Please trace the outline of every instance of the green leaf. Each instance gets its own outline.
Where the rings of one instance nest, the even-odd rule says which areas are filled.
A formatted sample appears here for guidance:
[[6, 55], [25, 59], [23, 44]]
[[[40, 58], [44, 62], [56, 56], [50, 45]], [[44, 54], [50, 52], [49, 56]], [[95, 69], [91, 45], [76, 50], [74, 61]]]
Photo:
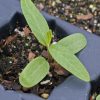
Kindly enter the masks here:
[[50, 69], [48, 62], [42, 57], [38, 57], [34, 59], [24, 68], [24, 70], [20, 73], [19, 80], [20, 84], [24, 87], [27, 87], [28, 88], [33, 86], [40, 82], [47, 74], [49, 71], [49, 67]]
[[96, 100], [100, 100], [100, 95], [98, 95], [96, 99]]
[[50, 30], [46, 33], [48, 38], [45, 38], [47, 42], [49, 45], [46, 46], [48, 47], [50, 45], [52, 36], [52, 31]]
[[63, 47], [61, 46], [67, 47], [65, 48], [69, 50], [74, 54], [75, 54], [79, 52], [81, 50], [86, 46], [87, 42], [85, 38], [85, 36], [80, 33], [76, 33], [72, 35], [70, 35], [62, 39], [57, 43], [59, 47], [60, 46]]
[[35, 36], [38, 40], [39, 42], [45, 46], [49, 46], [49, 45], [51, 41], [52, 35], [50, 34], [52, 34], [50, 30], [49, 29], [48, 25], [46, 21], [42, 15], [39, 11], [35, 6], [31, 0], [21, 0], [21, 5], [22, 11], [28, 24]]
[[55, 45], [57, 44], [52, 44], [48, 49], [53, 58], [63, 67], [67, 70], [73, 74], [77, 77], [81, 79], [82, 80], [86, 81], [90, 81], [90, 79], [89, 74], [84, 66], [79, 60], [71, 51], [66, 49], [66, 47], [61, 46], [63, 47], [57, 46]]

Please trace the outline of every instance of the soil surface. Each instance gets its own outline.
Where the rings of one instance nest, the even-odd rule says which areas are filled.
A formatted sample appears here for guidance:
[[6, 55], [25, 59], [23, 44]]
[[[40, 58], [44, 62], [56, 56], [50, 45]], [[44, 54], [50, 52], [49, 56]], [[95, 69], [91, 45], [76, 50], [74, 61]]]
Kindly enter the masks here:
[[43, 10], [47, 12], [51, 15], [53, 15], [60, 18], [77, 26], [90, 32], [100, 35], [100, 0], [35, 0], [36, 3], [38, 8], [41, 10]]
[[[33, 34], [28, 27], [29, 26], [26, 26], [22, 28], [20, 27], [18, 27], [15, 29], [13, 34], [4, 40], [3, 39], [0, 43], [0, 78], [0, 82], [4, 87], [7, 90], [21, 91], [27, 93], [34, 93], [44, 98], [48, 98], [51, 92], [54, 88], [55, 87], [64, 81], [65, 78], [69, 76], [69, 72], [68, 72], [64, 69], [58, 64], [55, 62], [47, 51], [46, 48], [41, 45], [36, 39]], [[46, 58], [48, 61], [50, 65], [50, 72], [48, 74], [40, 83], [33, 87], [28, 89], [21, 86], [19, 82], [19, 74], [28, 63], [33, 59], [40, 55]], [[56, 35], [55, 38], [51, 41], [57, 41]]]

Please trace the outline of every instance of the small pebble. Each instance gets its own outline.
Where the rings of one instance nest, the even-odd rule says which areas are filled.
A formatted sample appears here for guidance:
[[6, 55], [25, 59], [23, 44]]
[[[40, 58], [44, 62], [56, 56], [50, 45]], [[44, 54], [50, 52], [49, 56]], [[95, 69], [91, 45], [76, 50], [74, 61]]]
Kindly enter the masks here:
[[70, 14], [70, 18], [73, 18], [73, 16], [74, 15]]
[[94, 20], [94, 24], [97, 24], [97, 20]]
[[88, 7], [92, 9], [93, 9], [94, 6], [92, 4]]
[[28, 46], [30, 44], [26, 43], [25, 42], [25, 46]]
[[44, 85], [50, 83], [50, 80], [45, 80], [47, 81], [43, 81], [39, 84]]
[[86, 30], [91, 33], [92, 31], [89, 29]]
[[100, 23], [98, 23], [97, 26], [100, 27]]
[[55, 6], [56, 2], [55, 4], [55, 0], [52, 4], [52, 6]]
[[41, 94], [41, 97], [45, 99], [46, 99], [50, 96], [49, 95], [48, 93], [45, 93]]
[[88, 28], [86, 25], [85, 29], [87, 30]]
[[61, 3], [61, 1], [60, 0], [56, 0], [57, 3]]
[[51, 44], [56, 44], [58, 42], [54, 42]]
[[12, 61], [9, 61], [10, 64], [12, 64]]
[[52, 77], [53, 76], [51, 72], [48, 73], [49, 77]]
[[50, 82], [49, 85], [52, 85], [54, 83]]
[[29, 36], [26, 37], [28, 38], [26, 39], [31, 40], [31, 37]]
[[14, 31], [23, 37], [25, 36], [24, 32], [19, 31], [16, 27], [16, 29]]
[[13, 46], [13, 48], [16, 48], [16, 46]]

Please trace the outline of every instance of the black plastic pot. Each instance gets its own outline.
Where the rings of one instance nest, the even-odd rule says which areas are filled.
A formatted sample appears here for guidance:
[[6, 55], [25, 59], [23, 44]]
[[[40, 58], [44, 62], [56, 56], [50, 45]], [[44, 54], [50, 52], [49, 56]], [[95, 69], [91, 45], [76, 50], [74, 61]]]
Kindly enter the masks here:
[[[68, 78], [62, 84], [55, 88], [48, 99], [49, 100], [89, 100], [89, 97], [92, 89], [94, 89], [94, 87], [98, 87], [99, 83], [100, 73], [100, 37], [86, 31], [72, 25], [64, 21], [50, 15], [44, 12], [42, 12], [42, 13], [46, 19], [51, 29], [54, 30], [58, 37], [62, 38], [62, 37], [75, 33], [82, 33], [86, 36], [87, 40], [87, 47], [79, 53], [77, 55], [86, 67], [90, 74], [91, 78], [91, 82], [87, 83], [84, 82], [78, 79], [74, 76], [72, 75]], [[0, 40], [8, 36], [9, 35], [9, 30], [12, 32], [16, 25], [16, 23], [17, 19], [20, 23], [19, 24], [23, 26], [26, 23], [20, 8], [20, 0], [4, 0], [0, 1]], [[0, 86], [0, 100], [44, 100], [36, 95], [30, 94], [21, 93], [13, 91], [8, 91], [4, 90], [3, 86]]]

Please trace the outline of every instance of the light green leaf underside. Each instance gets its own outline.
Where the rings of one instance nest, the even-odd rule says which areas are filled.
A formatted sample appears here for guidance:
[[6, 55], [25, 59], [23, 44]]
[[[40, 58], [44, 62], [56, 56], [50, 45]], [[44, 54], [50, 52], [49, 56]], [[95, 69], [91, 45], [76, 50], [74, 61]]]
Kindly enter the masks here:
[[68, 50], [64, 47], [56, 46], [56, 44], [52, 44], [54, 45], [51, 45], [48, 49], [53, 58], [63, 67], [67, 70], [73, 74], [77, 77], [81, 79], [82, 80], [86, 81], [90, 81], [90, 79], [89, 74], [84, 66], [79, 60], [72, 52]]
[[96, 99], [96, 100], [100, 100], [100, 95], [98, 95]]
[[48, 62], [42, 57], [38, 57], [34, 59], [24, 68], [24, 69], [20, 74], [19, 79], [20, 83], [23, 87], [27, 87], [28, 88], [33, 86], [40, 82], [47, 74], [49, 71], [49, 67], [50, 69]]
[[59, 43], [57, 43], [59, 47], [60, 46], [63, 47], [61, 46], [67, 47], [65, 48], [69, 50], [74, 54], [75, 54], [79, 52], [81, 50], [86, 46], [87, 42], [85, 38], [85, 36], [80, 33], [76, 33], [72, 35], [70, 35], [64, 38], [57, 42]]
[[51, 35], [48, 25], [46, 21], [42, 15], [32, 2], [31, 0], [21, 0], [21, 5], [22, 11], [28, 24], [35, 36], [37, 38], [39, 42], [45, 46], [48, 46], [50, 44], [51, 40]]

